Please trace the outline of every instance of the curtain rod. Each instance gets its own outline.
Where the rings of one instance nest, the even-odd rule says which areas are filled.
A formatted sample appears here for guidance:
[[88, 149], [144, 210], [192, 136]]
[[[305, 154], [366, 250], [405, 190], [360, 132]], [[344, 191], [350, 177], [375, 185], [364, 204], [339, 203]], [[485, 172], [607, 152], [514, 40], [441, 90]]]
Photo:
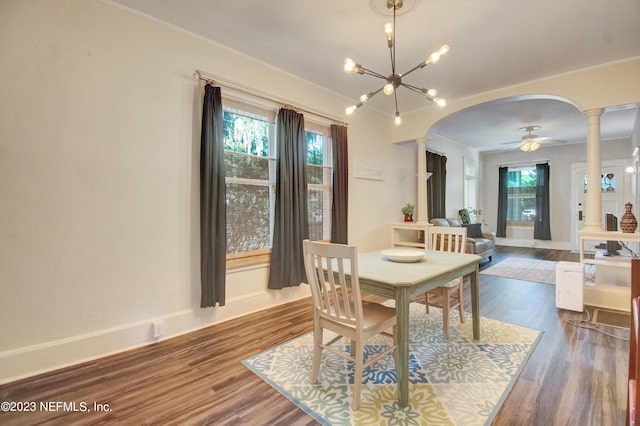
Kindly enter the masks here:
[[501, 164], [497, 164], [496, 166], [498, 167], [526, 165], [532, 165], [544, 163], [548, 163], [552, 160], [548, 160], [544, 159], [546, 160], [539, 160], [525, 161], [509, 163]]
[[204, 82], [223, 87], [251, 96], [270, 102], [278, 104], [283, 107], [293, 109], [297, 111], [313, 115], [330, 121], [340, 125], [347, 126], [347, 123], [334, 117], [313, 111], [306, 108], [295, 106], [288, 102], [266, 95], [257, 92], [240, 86], [234, 83], [223, 81], [213, 75], [197, 69], [194, 73], [194, 78]]

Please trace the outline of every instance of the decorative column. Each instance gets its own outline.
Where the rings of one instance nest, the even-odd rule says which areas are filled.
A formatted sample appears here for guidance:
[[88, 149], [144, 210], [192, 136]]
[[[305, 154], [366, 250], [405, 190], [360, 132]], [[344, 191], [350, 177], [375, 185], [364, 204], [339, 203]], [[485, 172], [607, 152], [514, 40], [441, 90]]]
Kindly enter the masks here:
[[587, 183], [586, 206], [586, 216], [583, 231], [588, 232], [600, 232], [604, 230], [602, 219], [601, 167], [601, 159], [600, 118], [605, 110], [601, 108], [583, 111], [588, 121], [587, 156]]
[[426, 193], [427, 189], [426, 182], [427, 184], [426, 167], [426, 138], [416, 138], [417, 148], [417, 185], [416, 218], [416, 223], [426, 223], [428, 219], [427, 214], [427, 204]]

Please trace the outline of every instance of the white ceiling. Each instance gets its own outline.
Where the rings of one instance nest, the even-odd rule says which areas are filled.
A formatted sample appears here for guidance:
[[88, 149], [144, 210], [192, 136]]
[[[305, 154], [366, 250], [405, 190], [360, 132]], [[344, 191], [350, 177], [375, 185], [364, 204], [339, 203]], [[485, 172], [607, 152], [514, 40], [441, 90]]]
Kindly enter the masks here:
[[[415, 71], [405, 81], [416, 86], [437, 89], [440, 96], [450, 101], [557, 74], [640, 56], [640, 0], [405, 0], [396, 22], [397, 69], [402, 73], [425, 59], [430, 53], [446, 43], [452, 50], [437, 63]], [[390, 21], [384, 0], [237, 0], [233, 1], [191, 0], [112, 0], [133, 10], [200, 35], [345, 96], [345, 107], [357, 101], [360, 95], [380, 88], [383, 81], [370, 76], [343, 73], [343, 59], [349, 57], [384, 76], [391, 73], [389, 55], [383, 31], [384, 23]], [[586, 138], [586, 121], [580, 112], [560, 101], [532, 99], [507, 104], [494, 103], [457, 114], [434, 130], [439, 135], [482, 151], [506, 148], [506, 143], [519, 140], [523, 134], [518, 128], [529, 125], [543, 126], [537, 135], [572, 142], [584, 142]], [[611, 139], [630, 136], [637, 105], [604, 113], [602, 121], [602, 139]], [[431, 106], [424, 98], [401, 87], [398, 91], [398, 107], [402, 114]], [[380, 93], [364, 107], [377, 109], [391, 117], [394, 112], [393, 98]]]

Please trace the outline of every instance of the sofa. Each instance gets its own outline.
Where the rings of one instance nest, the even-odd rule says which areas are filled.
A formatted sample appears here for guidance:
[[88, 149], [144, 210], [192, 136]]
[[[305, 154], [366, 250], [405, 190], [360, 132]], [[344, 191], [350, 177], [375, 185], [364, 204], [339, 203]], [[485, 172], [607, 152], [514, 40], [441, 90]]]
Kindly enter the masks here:
[[481, 224], [462, 224], [460, 220], [456, 218], [433, 218], [428, 221], [435, 226], [450, 227], [467, 227], [467, 237], [466, 252], [479, 255], [483, 258], [488, 258], [490, 262], [492, 260], [492, 256], [495, 252], [495, 233], [488, 233], [482, 232]]

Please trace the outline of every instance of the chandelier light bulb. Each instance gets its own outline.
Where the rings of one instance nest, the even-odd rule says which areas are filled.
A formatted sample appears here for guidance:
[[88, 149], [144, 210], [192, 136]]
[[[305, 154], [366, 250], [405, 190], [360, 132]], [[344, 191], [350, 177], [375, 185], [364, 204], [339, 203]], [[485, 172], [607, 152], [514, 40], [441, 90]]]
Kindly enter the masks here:
[[437, 96], [437, 90], [435, 89], [428, 89], [426, 94], [428, 98], [435, 99]]
[[393, 94], [395, 89], [393, 84], [391, 83], [389, 83], [385, 85], [383, 89], [383, 93], [386, 95], [391, 95]]
[[359, 98], [362, 103], [365, 103], [369, 98], [368, 94], [364, 94], [359, 97], [361, 98]]
[[402, 121], [401, 116], [400, 118], [400, 113], [397, 111], [396, 110], [394, 122], [396, 126], [397, 126], [401, 125]]
[[450, 49], [450, 47], [449, 46], [445, 44], [446, 45], [441, 46], [440, 49], [438, 49], [439, 56], [441, 56], [447, 53]]
[[345, 111], [346, 115], [352, 115], [355, 110], [357, 109], [356, 105], [352, 105], [348, 107], [347, 107]]
[[392, 38], [393, 32], [393, 25], [390, 23], [386, 23], [384, 26], [384, 31], [388, 40], [389, 40]]
[[352, 59], [348, 58], [346, 58], [344, 62], [344, 70], [347, 74], [348, 73], [354, 72], [356, 65], [356, 64]]
[[434, 102], [440, 107], [445, 107], [447, 105], [447, 101], [445, 99], [439, 98], [434, 98]]

